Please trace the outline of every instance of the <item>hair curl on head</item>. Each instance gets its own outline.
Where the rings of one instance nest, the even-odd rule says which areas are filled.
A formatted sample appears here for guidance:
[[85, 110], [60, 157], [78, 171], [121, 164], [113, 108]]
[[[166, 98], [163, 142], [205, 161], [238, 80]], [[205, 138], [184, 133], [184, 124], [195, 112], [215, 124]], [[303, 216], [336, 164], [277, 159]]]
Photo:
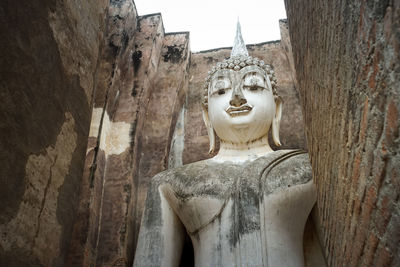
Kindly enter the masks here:
[[237, 71], [247, 66], [251, 66], [253, 65], [258, 66], [264, 70], [268, 76], [271, 82], [272, 89], [274, 97], [277, 98], [278, 94], [276, 89], [277, 87], [277, 81], [272, 65], [267, 64], [262, 60], [257, 59], [259, 58], [248, 56], [238, 56], [240, 57], [235, 57], [223, 60], [222, 62], [218, 62], [208, 73], [203, 88], [204, 90], [203, 105], [208, 108], [208, 89], [211, 79], [212, 75], [217, 71], [223, 69], [231, 69]]

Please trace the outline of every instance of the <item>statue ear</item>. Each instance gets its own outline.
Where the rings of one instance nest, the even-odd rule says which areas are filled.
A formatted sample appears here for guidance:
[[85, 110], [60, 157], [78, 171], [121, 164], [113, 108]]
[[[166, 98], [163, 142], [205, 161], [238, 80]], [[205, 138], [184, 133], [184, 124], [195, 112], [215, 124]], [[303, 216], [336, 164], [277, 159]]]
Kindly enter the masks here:
[[207, 132], [209, 137], [210, 145], [209, 150], [209, 154], [213, 153], [215, 148], [215, 135], [214, 130], [210, 122], [208, 113], [208, 109], [206, 106], [202, 105], [202, 113], [204, 122], [206, 126]]
[[275, 102], [276, 106], [275, 115], [273, 119], [272, 126], [272, 137], [275, 144], [275, 145], [280, 146], [281, 146], [281, 143], [279, 137], [279, 131], [280, 123], [282, 112], [282, 108], [283, 102], [282, 98], [278, 96], [278, 97], [275, 98]]

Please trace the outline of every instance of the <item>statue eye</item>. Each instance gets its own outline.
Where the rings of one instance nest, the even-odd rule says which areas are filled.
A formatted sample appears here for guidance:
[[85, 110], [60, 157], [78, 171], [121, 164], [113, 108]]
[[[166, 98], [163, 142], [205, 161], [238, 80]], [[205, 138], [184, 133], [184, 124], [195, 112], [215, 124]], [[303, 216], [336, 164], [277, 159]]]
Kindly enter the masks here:
[[264, 87], [257, 85], [251, 85], [247, 86], [244, 86], [244, 89], [249, 90], [254, 92], [256, 91], [260, 91], [265, 89]]
[[216, 82], [213, 89], [213, 93], [212, 94], [224, 95], [226, 92], [226, 91], [230, 89], [230, 81], [229, 81], [225, 79], [221, 79]]
[[259, 74], [255, 73], [251, 73], [251, 75], [246, 76], [244, 82], [243, 88], [246, 90], [252, 91], [255, 92], [260, 91], [265, 89], [263, 79]]

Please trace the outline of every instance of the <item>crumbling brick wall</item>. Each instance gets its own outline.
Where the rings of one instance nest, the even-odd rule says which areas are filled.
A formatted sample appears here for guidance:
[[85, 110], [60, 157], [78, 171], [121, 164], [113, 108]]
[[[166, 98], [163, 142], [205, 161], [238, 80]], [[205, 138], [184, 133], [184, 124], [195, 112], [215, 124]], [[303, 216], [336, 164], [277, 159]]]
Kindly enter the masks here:
[[329, 266], [400, 266], [400, 209], [399, 204], [400, 182], [399, 174], [400, 158], [399, 136], [400, 84], [400, 2], [391, 0], [380, 1], [313, 1], [285, 0], [294, 58], [294, 66], [301, 95], [303, 113], [305, 120], [307, 141], [312, 163], [314, 179], [318, 188], [318, 220], [320, 225], [322, 241]]

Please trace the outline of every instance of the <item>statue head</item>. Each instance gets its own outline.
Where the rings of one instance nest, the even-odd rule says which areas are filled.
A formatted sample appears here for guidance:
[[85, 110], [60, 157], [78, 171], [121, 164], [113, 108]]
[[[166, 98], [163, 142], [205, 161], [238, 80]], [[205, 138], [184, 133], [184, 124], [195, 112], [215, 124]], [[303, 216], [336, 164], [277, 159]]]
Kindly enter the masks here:
[[235, 144], [250, 143], [267, 136], [272, 124], [272, 137], [274, 142], [277, 146], [281, 145], [279, 138], [279, 128], [282, 111], [282, 100], [278, 95], [276, 89], [276, 79], [272, 67], [261, 60], [254, 58], [249, 55], [241, 35], [240, 25], [238, 21], [236, 36], [234, 44], [230, 58], [216, 64], [208, 74], [204, 87], [203, 112], [203, 118], [206, 125], [210, 141], [210, 153], [214, 152], [215, 144], [215, 132], [222, 142]]

